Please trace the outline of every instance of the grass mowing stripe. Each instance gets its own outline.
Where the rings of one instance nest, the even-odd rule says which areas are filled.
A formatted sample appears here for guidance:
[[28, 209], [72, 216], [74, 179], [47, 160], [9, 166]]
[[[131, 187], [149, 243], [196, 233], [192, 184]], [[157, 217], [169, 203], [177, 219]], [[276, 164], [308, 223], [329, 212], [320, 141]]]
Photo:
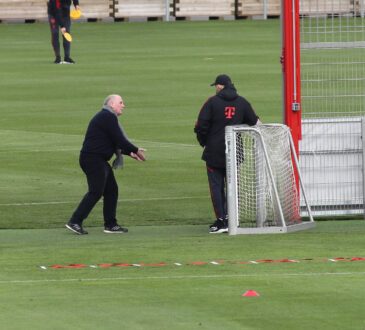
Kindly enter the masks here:
[[157, 144], [160, 146], [165, 147], [197, 147], [202, 148], [197, 144], [186, 144], [182, 143], [164, 142], [153, 141], [143, 140], [134, 140], [135, 142], [140, 143]]
[[54, 154], [56, 152], [77, 152], [80, 150], [80, 146], [79, 148], [74, 147], [76, 148], [60, 148], [40, 149], [35, 149], [29, 150], [31, 149], [22, 149], [4, 150], [0, 150], [0, 153], [4, 153], [8, 154], [13, 153], [20, 153], [18, 152], [25, 153], [32, 153], [30, 154], [37, 153], [45, 153], [49, 152]]
[[74, 282], [107, 281], [127, 281], [154, 280], [170, 280], [205, 279], [212, 279], [235, 278], [256, 277], [254, 278], [265, 277], [304, 277], [327, 276], [364, 276], [365, 272], [340, 272], [336, 273], [326, 272], [311, 272], [307, 273], [277, 273], [263, 274], [259, 273], [251, 274], [235, 274], [213, 275], [191, 275], [169, 276], [151, 276], [129, 277], [100, 278], [86, 278], [54, 279], [32, 280], [18, 280], [0, 281], [0, 284], [34, 284], [41, 283], [39, 284], [48, 283]]
[[[77, 147], [71, 148], [58, 148], [52, 147], [41, 149], [18, 148], [14, 148], [10, 150], [0, 150], [0, 153], [20, 153], [18, 152], [27, 153], [31, 153], [52, 152], [52, 153], [59, 152], [68, 152], [72, 151], [79, 152], [81, 148], [81, 146]], [[175, 147], [182, 148], [200, 148], [200, 146], [191, 144], [170, 143], [166, 142], [148, 141], [131, 140], [133, 141], [131, 142], [138, 143], [143, 143], [149, 145], [156, 145], [160, 148], [177, 148]]]
[[[154, 198], [126, 199], [119, 199], [118, 202], [134, 202], [153, 201], [174, 200], [182, 200], [201, 199], [205, 199], [210, 197], [208, 196], [185, 196], [181, 197], [158, 197]], [[16, 203], [0, 204], [0, 208], [2, 206], [28, 206], [47, 205], [69, 204], [71, 203], [74, 205], [75, 201], [49, 201], [47, 202], [32, 202]], [[98, 203], [102, 203], [101, 199]]]

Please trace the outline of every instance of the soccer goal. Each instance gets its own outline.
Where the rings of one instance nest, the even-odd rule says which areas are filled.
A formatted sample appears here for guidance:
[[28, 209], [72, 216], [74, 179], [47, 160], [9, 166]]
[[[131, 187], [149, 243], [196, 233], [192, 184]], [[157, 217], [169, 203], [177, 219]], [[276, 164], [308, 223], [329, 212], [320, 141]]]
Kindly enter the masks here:
[[281, 124], [266, 124], [252, 127], [246, 125], [226, 126], [227, 199], [230, 235], [245, 234], [282, 233], [311, 228], [315, 225], [312, 217], [310, 207], [307, 202], [304, 207], [308, 216], [305, 220], [300, 217], [299, 185], [306, 202], [306, 195], [302, 183], [295, 149], [289, 128]]

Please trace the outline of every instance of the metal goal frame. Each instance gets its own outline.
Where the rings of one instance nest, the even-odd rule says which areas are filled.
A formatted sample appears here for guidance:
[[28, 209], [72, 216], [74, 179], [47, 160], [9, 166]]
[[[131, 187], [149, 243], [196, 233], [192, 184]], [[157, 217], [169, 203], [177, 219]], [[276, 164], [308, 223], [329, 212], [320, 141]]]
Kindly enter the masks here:
[[[306, 206], [306, 210], [309, 220], [289, 225], [287, 224], [282, 211], [282, 201], [280, 198], [277, 187], [276, 179], [272, 170], [269, 156], [264, 137], [257, 126], [252, 127], [245, 125], [227, 126], [225, 131], [226, 145], [227, 190], [227, 200], [229, 223], [229, 235], [246, 234], [260, 234], [287, 233], [312, 228], [315, 226], [310, 207], [307, 200], [299, 168], [299, 164], [295, 149], [294, 143], [289, 129], [286, 125], [278, 124], [259, 125], [268, 128], [281, 128], [287, 131], [286, 137], [289, 141], [290, 150], [292, 158], [293, 166], [297, 171], [297, 175]], [[237, 173], [237, 132], [253, 132], [256, 137], [255, 141], [259, 144], [257, 150], [260, 151], [255, 153], [255, 157], [264, 159], [273, 193], [273, 207], [278, 211], [279, 217], [279, 223], [273, 226], [263, 226], [263, 222], [260, 218], [260, 207], [257, 208], [256, 220], [256, 227], [246, 228], [241, 228], [240, 225], [238, 207], [238, 192], [237, 188], [239, 179]], [[260, 179], [263, 175], [259, 169], [255, 172], [257, 185], [266, 184]]]

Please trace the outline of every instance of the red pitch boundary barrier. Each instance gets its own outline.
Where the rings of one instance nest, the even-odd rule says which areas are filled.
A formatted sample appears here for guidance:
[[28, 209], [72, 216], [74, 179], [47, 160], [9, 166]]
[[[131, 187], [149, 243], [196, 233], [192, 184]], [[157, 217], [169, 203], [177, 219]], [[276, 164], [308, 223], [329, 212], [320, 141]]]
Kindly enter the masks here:
[[206, 262], [204, 261], [197, 261], [186, 263], [168, 263], [164, 262], [152, 263], [102, 263], [94, 265], [82, 264], [65, 264], [67, 265], [56, 264], [48, 266], [39, 266], [42, 270], [51, 269], [85, 269], [89, 268], [96, 269], [96, 268], [101, 269], [111, 268], [142, 267], [155, 267], [178, 266], [195, 266], [212, 265], [237, 264], [263, 264], [286, 263], [297, 263], [314, 261], [327, 262], [348, 262], [365, 261], [365, 257], [335, 257], [337, 258], [317, 259], [313, 258], [295, 259], [263, 259], [247, 261], [237, 261], [219, 260]]

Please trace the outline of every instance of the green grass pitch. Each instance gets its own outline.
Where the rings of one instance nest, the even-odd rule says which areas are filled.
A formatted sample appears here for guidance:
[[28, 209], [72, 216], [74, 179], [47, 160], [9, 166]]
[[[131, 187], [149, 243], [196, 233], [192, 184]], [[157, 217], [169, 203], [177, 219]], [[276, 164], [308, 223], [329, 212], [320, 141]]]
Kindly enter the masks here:
[[[195, 120], [202, 104], [214, 91], [209, 85], [218, 73], [231, 74], [239, 93], [250, 100], [263, 122], [282, 122], [280, 21], [276, 20], [258, 21], [239, 21], [116, 23], [82, 23], [73, 25], [72, 55], [77, 65], [54, 65], [48, 24], [0, 24], [1, 51], [0, 60], [0, 297], [0, 324], [2, 329], [278, 329], [364, 329], [365, 261], [363, 220], [320, 221], [315, 229], [291, 234], [234, 236], [207, 234], [207, 228], [213, 219], [204, 165], [193, 131]], [[101, 204], [96, 207], [84, 225], [91, 234], [81, 237], [71, 234], [63, 226], [86, 190], [86, 183], [78, 164], [78, 154], [86, 127], [92, 115], [99, 110], [105, 95], [120, 92], [128, 106], [121, 119], [130, 138], [138, 145], [147, 148], [148, 161], [142, 164], [127, 159], [125, 169], [116, 172], [121, 192], [117, 218], [131, 230], [127, 235], [107, 235], [102, 233]], [[259, 297], [242, 297], [246, 290], [257, 290]], [[83, 264], [81, 268], [69, 267], [73, 264]]]

